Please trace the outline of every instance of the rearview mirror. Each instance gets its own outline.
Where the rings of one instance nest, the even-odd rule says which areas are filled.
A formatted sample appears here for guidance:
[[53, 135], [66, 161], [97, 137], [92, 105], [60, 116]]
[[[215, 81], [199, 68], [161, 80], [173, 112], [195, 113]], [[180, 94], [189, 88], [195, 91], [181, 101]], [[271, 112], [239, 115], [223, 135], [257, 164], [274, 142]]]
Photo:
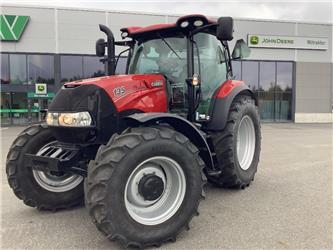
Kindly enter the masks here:
[[232, 59], [238, 60], [236, 59], [241, 59], [249, 57], [250, 53], [250, 49], [247, 45], [243, 39], [238, 39], [236, 43], [234, 49], [232, 53]]
[[217, 22], [216, 36], [219, 40], [224, 41], [231, 41], [233, 38], [233, 19], [230, 17], [220, 17]]
[[98, 39], [96, 42], [96, 55], [99, 57], [101, 57], [105, 55], [105, 46], [106, 48], [105, 40], [101, 38], [102, 39]]

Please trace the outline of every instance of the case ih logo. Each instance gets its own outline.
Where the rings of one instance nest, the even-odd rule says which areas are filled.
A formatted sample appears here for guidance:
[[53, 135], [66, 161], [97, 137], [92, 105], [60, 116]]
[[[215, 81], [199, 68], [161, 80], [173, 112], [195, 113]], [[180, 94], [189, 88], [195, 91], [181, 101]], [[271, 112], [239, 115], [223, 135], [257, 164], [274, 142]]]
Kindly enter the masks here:
[[0, 40], [3, 41], [18, 41], [20, 38], [29, 20], [29, 16], [25, 16], [7, 15], [0, 15]]
[[251, 36], [250, 39], [250, 43], [253, 45], [257, 45], [259, 42], [259, 37], [257, 36]]
[[163, 86], [163, 82], [161, 81], [155, 81], [151, 83], [151, 86], [154, 87], [159, 87]]

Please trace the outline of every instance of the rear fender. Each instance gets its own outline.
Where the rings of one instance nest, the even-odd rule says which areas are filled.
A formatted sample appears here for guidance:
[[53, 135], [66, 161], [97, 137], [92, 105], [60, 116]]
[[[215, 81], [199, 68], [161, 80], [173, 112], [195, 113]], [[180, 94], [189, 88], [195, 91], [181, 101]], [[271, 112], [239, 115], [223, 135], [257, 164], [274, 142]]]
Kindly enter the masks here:
[[209, 147], [202, 131], [195, 127], [192, 123], [185, 119], [175, 114], [167, 113], [143, 113], [137, 114], [130, 115], [122, 119], [127, 123], [129, 127], [144, 125], [151, 125], [161, 123], [166, 123], [185, 136], [199, 149], [199, 154], [205, 163], [208, 169], [214, 169], [214, 166], [210, 148]]
[[218, 131], [224, 129], [226, 125], [230, 108], [232, 103], [236, 96], [241, 95], [247, 95], [252, 97], [255, 101], [257, 106], [257, 100], [253, 92], [243, 81], [227, 80], [221, 87], [217, 89], [212, 100], [209, 112], [210, 117], [210, 121], [206, 124], [205, 124], [204, 128], [208, 130]]

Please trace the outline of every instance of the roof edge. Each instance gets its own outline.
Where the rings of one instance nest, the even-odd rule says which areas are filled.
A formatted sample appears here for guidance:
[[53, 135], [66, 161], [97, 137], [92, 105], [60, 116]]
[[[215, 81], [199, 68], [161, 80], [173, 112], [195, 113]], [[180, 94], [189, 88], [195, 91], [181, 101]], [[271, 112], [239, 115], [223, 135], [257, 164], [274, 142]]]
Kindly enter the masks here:
[[[189, 14], [187, 13], [175, 14], [158, 12], [132, 11], [118, 10], [114, 10], [98, 8], [94, 8], [72, 7], [67, 7], [54, 5], [54, 6], [37, 5], [33, 4], [13, 4], [3, 3], [5, 4], [0, 4], [0, 8], [3, 7], [29, 8], [48, 9], [68, 10], [77, 11], [105, 12], [111, 13], [130, 14], [138, 15], [142, 14], [145, 15], [149, 15], [173, 17], [179, 17]], [[299, 24], [303, 24], [322, 25], [333, 26], [333, 22], [319, 22], [310, 21], [292, 20], [281, 20], [275, 19], [257, 18], [239, 17], [233, 16], [234, 21], [235, 20], [243, 21], [266, 22], [288, 23]], [[214, 18], [218, 18], [219, 16], [206, 15], [207, 17]]]

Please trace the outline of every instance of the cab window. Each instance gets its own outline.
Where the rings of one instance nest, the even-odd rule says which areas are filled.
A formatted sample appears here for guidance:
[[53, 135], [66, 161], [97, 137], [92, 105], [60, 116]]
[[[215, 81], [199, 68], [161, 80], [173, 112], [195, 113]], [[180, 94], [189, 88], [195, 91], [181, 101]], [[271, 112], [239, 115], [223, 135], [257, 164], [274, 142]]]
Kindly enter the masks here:
[[[220, 41], [213, 35], [206, 33], [200, 33], [194, 36], [194, 41], [196, 42], [196, 46], [194, 46], [195, 56], [195, 72], [200, 75], [201, 81], [201, 93], [202, 97], [197, 111], [200, 114], [208, 114], [209, 106], [213, 95], [217, 88], [226, 80], [227, 76], [227, 71], [226, 58], [225, 51]], [[198, 52], [199, 50], [200, 67], [200, 71], [198, 64]]]

